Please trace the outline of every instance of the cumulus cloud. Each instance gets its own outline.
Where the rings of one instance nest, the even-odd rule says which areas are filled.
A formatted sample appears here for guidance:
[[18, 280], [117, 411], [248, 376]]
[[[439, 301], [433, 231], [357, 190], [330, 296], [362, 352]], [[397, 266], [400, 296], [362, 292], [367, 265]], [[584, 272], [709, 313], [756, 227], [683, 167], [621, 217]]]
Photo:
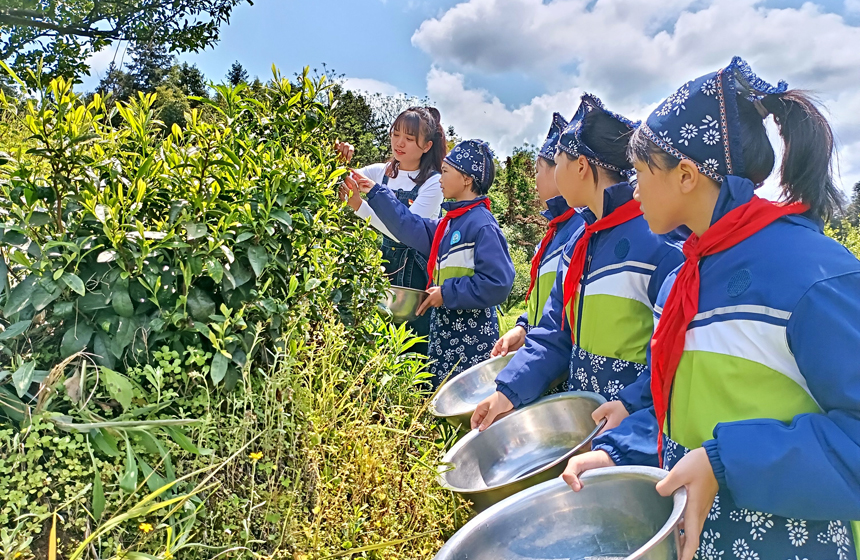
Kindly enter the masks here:
[[[464, 135], [483, 135], [502, 152], [526, 140], [537, 143], [545, 132], [553, 110], [571, 113], [582, 90], [598, 94], [610, 108], [635, 118], [643, 118], [647, 112], [684, 81], [726, 65], [735, 53], [745, 57], [760, 76], [769, 81], [787, 80], [790, 86], [814, 90], [830, 111], [840, 144], [841, 170], [846, 183], [860, 179], [860, 90], [856, 85], [860, 65], [860, 28], [847, 24], [840, 15], [824, 11], [810, 1], [797, 8], [770, 8], [755, 0], [553, 0], [468, 0], [423, 23], [412, 37], [413, 44], [430, 55], [435, 65], [428, 75], [428, 95], [443, 108], [443, 115]], [[466, 88], [463, 73], [495, 74], [516, 71], [542, 83], [548, 92], [518, 107], [508, 108], [491, 92]], [[846, 11], [860, 8], [860, 0], [845, 0]]]

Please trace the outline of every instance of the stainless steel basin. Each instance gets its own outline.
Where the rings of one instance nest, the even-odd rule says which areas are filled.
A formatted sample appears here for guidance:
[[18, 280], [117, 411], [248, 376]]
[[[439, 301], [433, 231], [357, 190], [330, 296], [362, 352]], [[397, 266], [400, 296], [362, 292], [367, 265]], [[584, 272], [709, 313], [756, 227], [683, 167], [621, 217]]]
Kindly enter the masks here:
[[460, 439], [444, 457], [439, 470], [439, 483], [444, 487], [455, 492], [472, 501], [476, 510], [480, 511], [517, 492], [560, 475], [566, 465], [567, 459], [577, 453], [590, 450], [590, 443], [599, 431], [590, 414], [606, 400], [596, 393], [576, 391], [557, 394], [546, 397], [495, 422], [483, 432], [473, 430]]
[[479, 403], [496, 391], [495, 377], [508, 363], [516, 352], [512, 352], [505, 356], [500, 356], [486, 360], [449, 379], [438, 391], [428, 407], [433, 415], [445, 419], [456, 428], [469, 429], [471, 416]]
[[394, 323], [400, 323], [414, 321], [417, 317], [416, 312], [418, 308], [429, 295], [426, 291], [397, 286], [391, 286], [387, 291], [385, 299], [381, 302], [385, 309], [389, 312]]
[[671, 497], [661, 497], [655, 490], [656, 483], [667, 475], [665, 471], [650, 467], [609, 467], [586, 472], [581, 478], [584, 488], [576, 494], [559, 478], [542, 483], [508, 498], [479, 514], [456, 533], [435, 556], [435, 560], [617, 560], [677, 560], [679, 547], [678, 525], [686, 503], [686, 492], [682, 487]]

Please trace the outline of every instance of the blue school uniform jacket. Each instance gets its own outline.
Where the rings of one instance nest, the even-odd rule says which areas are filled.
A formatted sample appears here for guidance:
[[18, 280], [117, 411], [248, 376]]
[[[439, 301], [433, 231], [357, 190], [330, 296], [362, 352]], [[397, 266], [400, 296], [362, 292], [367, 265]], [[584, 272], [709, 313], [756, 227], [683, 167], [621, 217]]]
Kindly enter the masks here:
[[[518, 351], [496, 378], [497, 387], [517, 408], [530, 403], [538, 398], [555, 382], [569, 374], [572, 386], [598, 392], [611, 401], [623, 396], [623, 389], [646, 370], [648, 343], [653, 330], [653, 308], [659, 289], [667, 275], [683, 261], [679, 238], [654, 235], [641, 216], [616, 227], [595, 233], [589, 244], [585, 267], [578, 294], [571, 303], [578, 309], [573, 327], [577, 329], [577, 348], [572, 345], [570, 309], [562, 329], [563, 281], [576, 243], [585, 231], [582, 224], [567, 243], [551, 295], [539, 324], [528, 333], [524, 347]], [[604, 191], [604, 211], [607, 215], [632, 199], [633, 188], [624, 181]], [[586, 223], [594, 223], [597, 219], [589, 209], [582, 209], [581, 214]]]
[[[701, 259], [699, 312], [688, 327], [683, 354], [674, 379], [664, 433], [669, 443], [689, 449], [705, 447], [722, 492], [727, 490], [739, 507], [789, 518], [813, 520], [860, 520], [860, 262], [837, 242], [822, 235], [822, 224], [797, 214], [780, 219], [728, 250]], [[652, 408], [627, 418], [620, 426], [596, 439], [594, 447], [608, 451], [617, 464], [642, 463], [641, 449], [648, 446], [636, 434], [652, 439], [658, 432]], [[730, 183], [722, 187], [713, 222], [752, 198], [752, 183], [729, 177]], [[657, 320], [674, 281], [676, 270], [661, 289], [654, 315]], [[855, 523], [855, 535], [860, 535], [860, 525]]]
[[[568, 241], [584, 222], [582, 216], [578, 213], [558, 225], [555, 235], [544, 252], [540, 263], [537, 281], [527, 301], [527, 310], [516, 320], [516, 325], [523, 327], [527, 332], [539, 323], [543, 311], [555, 283], [557, 273], [564, 248]], [[547, 209], [541, 213], [547, 220], [551, 220], [562, 215], [570, 209], [562, 195], [546, 200]]]
[[[482, 205], [450, 221], [440, 245], [434, 276], [434, 284], [441, 286], [444, 306], [449, 309], [478, 309], [491, 308], [504, 302], [512, 290], [515, 273], [505, 237], [492, 213]], [[377, 215], [391, 232], [402, 242], [429, 257], [436, 228], [441, 220], [423, 218], [412, 214], [406, 206], [399, 202], [387, 188], [377, 185], [368, 193], [367, 201]], [[487, 197], [479, 197], [470, 201], [442, 203], [442, 208], [448, 211], [470, 205]]]

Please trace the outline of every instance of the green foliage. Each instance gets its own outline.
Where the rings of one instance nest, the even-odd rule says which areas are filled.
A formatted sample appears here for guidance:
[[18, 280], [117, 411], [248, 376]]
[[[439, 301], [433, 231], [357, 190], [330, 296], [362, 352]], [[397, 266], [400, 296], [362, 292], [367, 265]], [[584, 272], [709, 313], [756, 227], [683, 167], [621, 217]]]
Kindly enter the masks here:
[[218, 42], [220, 25], [227, 22], [233, 9], [245, 0], [176, 0], [169, 2], [158, 0], [135, 0], [124, 2], [107, 2], [99, 0], [88, 2], [57, 2], [53, 0], [5, 0], [0, 8], [0, 60], [9, 60], [12, 66], [24, 76], [27, 69], [35, 68], [42, 62], [52, 75], [72, 79], [88, 71], [88, 57], [119, 41], [128, 41], [135, 49], [153, 45], [163, 46], [168, 52], [181, 51], [199, 51]]
[[860, 226], [854, 225], [847, 219], [838, 222], [832, 223], [825, 228], [825, 233], [830, 237], [834, 238], [845, 246], [856, 256], [860, 259]]
[[231, 66], [226, 76], [227, 83], [235, 87], [242, 83], [248, 83], [249, 79], [249, 76], [247, 72], [237, 59]]

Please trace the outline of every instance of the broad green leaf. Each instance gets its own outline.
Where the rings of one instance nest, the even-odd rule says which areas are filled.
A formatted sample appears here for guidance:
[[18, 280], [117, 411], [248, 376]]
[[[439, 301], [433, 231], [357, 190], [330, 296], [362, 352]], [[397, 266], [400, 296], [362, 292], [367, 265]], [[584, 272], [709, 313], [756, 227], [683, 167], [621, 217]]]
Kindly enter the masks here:
[[293, 275], [290, 279], [288, 297], [291, 297], [296, 291], [299, 285], [299, 280], [294, 276]]
[[97, 260], [98, 263], [105, 263], [112, 262], [116, 260], [118, 256], [117, 252], [113, 250], [105, 250], [98, 255]]
[[100, 473], [98, 470], [94, 468], [93, 496], [92, 501], [92, 512], [96, 522], [100, 519], [105, 507], [105, 498]]
[[169, 427], [164, 429], [176, 443], [184, 450], [196, 454], [201, 454], [201, 450], [187, 437], [181, 429], [174, 427]]
[[111, 338], [110, 349], [112, 353], [117, 359], [121, 358], [125, 349], [132, 341], [134, 337], [137, 321], [133, 318], [119, 317], [117, 323], [117, 329], [115, 333]]
[[254, 237], [254, 234], [251, 232], [244, 232], [240, 234], [239, 234], [235, 241], [236, 244], [238, 244], [248, 240]]
[[252, 245], [248, 250], [248, 257], [255, 274], [259, 277], [266, 266], [268, 262], [268, 253], [264, 247], [257, 245]]
[[122, 490], [130, 494], [134, 492], [137, 486], [138, 468], [134, 453], [131, 446], [130, 441], [126, 438], [126, 452], [127, 454], [125, 468], [125, 472], [120, 479], [119, 485]]
[[64, 334], [61, 344], [61, 358], [65, 358], [87, 348], [90, 340], [95, 331], [93, 327], [88, 323], [81, 321], [71, 324]]
[[84, 283], [78, 276], [72, 273], [68, 272], [64, 272], [60, 278], [61, 283], [62, 282], [70, 289], [82, 296], [84, 296], [86, 292]]
[[236, 260], [230, 267], [230, 271], [233, 277], [234, 283], [237, 288], [245, 284], [254, 278], [254, 274], [246, 267], [243, 266], [239, 260]]
[[311, 278], [306, 282], [305, 287], [305, 291], [309, 292], [312, 291], [318, 287], [322, 284], [322, 281], [316, 278]]
[[115, 367], [115, 362], [113, 353], [110, 350], [111, 341], [105, 333], [100, 332], [95, 335], [93, 343], [93, 351], [97, 363], [102, 366], [109, 368]]
[[19, 397], [23, 397], [32, 382], [36, 363], [35, 361], [30, 361], [21, 365], [12, 375], [12, 381]]
[[220, 249], [225, 255], [228, 261], [228, 263], [232, 263], [235, 261], [235, 257], [232, 251], [225, 245], [220, 245]]
[[270, 217], [274, 218], [286, 226], [287, 226], [288, 230], [292, 230], [292, 218], [289, 214], [282, 210], [275, 210], [270, 213]]
[[78, 309], [80, 312], [88, 314], [99, 310], [108, 308], [110, 305], [106, 296], [100, 292], [90, 292], [78, 299], [77, 303]]
[[187, 304], [188, 310], [194, 319], [198, 321], [209, 321], [209, 316], [216, 313], [216, 305], [207, 292], [195, 286], [190, 290], [187, 300]]
[[133, 387], [129, 379], [114, 370], [104, 367], [100, 368], [100, 374], [106, 385], [109, 393], [114, 399], [120, 403], [124, 410], [129, 408], [133, 394]]
[[147, 464], [143, 458], [137, 457], [142, 474], [150, 491], [154, 492], [166, 485], [168, 481], [162, 477]]
[[22, 402], [19, 398], [6, 387], [0, 384], [0, 408], [11, 420], [18, 422], [22, 421], [26, 417], [30, 415], [28, 406]]
[[208, 232], [208, 228], [205, 224], [193, 223], [185, 223], [186, 233], [186, 239], [190, 241], [206, 236]]
[[30, 302], [38, 279], [36, 275], [30, 275], [12, 289], [4, 309], [4, 315], [8, 317], [23, 310]]
[[0, 341], [9, 339], [14, 338], [24, 333], [31, 324], [31, 320], [26, 320], [15, 323], [6, 328], [0, 335]]
[[100, 429], [89, 432], [88, 436], [94, 445], [106, 455], [112, 457], [117, 457], [121, 454], [118, 449], [116, 440], [106, 429]]
[[229, 361], [224, 355], [219, 352], [216, 352], [212, 360], [210, 368], [210, 374], [213, 381], [216, 385], [222, 381], [225, 375]]
[[125, 280], [118, 280], [111, 286], [111, 304], [114, 310], [119, 316], [128, 318], [134, 316], [134, 307], [130, 298], [128, 288], [128, 282]]
[[208, 257], [206, 260], [206, 268], [209, 275], [216, 283], [220, 283], [222, 279], [223, 275], [223, 267], [219, 261], [213, 257]]
[[36, 312], [43, 310], [52, 302], [60, 296], [62, 292], [59, 286], [49, 277], [42, 277], [34, 288], [30, 301]]

